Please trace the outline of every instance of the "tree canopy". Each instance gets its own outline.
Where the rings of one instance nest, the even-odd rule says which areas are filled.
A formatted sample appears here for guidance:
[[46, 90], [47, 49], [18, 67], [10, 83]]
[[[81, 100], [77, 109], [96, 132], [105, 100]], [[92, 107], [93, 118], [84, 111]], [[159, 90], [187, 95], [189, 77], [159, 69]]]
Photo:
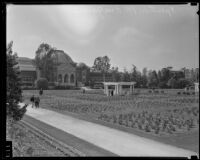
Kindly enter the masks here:
[[103, 73], [103, 78], [105, 82], [105, 73], [109, 71], [107, 70], [109, 70], [111, 65], [110, 64], [110, 60], [108, 56], [104, 56], [102, 57], [97, 57], [94, 62], [93, 68], [95, 69], [93, 70], [99, 71]]
[[52, 54], [54, 54], [55, 48], [51, 47], [49, 44], [43, 43], [41, 43], [36, 52], [35, 59], [34, 61], [37, 67], [40, 71], [41, 75], [41, 77], [45, 78], [49, 81], [51, 81], [53, 79], [53, 75], [52, 74], [54, 70], [54, 65], [55, 65], [53, 61]]
[[12, 50], [13, 42], [13, 41], [12, 41], [8, 44], [7, 49], [6, 57], [7, 61], [7, 82], [6, 87], [7, 87], [6, 106], [7, 116], [11, 118], [16, 121], [20, 120], [23, 116], [25, 114], [27, 105], [21, 108], [19, 107], [18, 103], [22, 101], [22, 95], [21, 84], [21, 80], [19, 74], [20, 74], [19, 69], [20, 68], [16, 67], [17, 63], [16, 58], [17, 60], [17, 53], [14, 53], [14, 55]]

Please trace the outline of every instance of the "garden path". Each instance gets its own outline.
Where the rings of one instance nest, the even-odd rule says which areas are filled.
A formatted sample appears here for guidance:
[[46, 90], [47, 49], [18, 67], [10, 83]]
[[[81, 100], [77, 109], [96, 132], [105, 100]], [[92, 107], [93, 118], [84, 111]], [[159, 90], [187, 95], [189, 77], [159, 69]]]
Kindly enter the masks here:
[[121, 156], [155, 156], [166, 157], [164, 156], [171, 157], [191, 157], [191, 155], [198, 155], [194, 152], [173, 146], [154, 141], [143, 137], [141, 137], [128, 133], [111, 128], [101, 125], [89, 122], [75, 118], [42, 108], [37, 109], [33, 108], [29, 105], [27, 108], [26, 116], [27, 115], [38, 120], [57, 128], [73, 135], [95, 145], [99, 147]]

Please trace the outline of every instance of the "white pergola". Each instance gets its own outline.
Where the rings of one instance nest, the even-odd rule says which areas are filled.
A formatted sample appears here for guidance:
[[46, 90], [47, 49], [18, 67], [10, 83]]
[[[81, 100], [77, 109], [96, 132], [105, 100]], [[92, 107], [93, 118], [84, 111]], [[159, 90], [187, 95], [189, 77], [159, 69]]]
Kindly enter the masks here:
[[195, 92], [199, 92], [199, 83], [197, 82], [193, 84], [195, 84]]
[[109, 95], [109, 91], [108, 87], [110, 86], [114, 86], [114, 93], [112, 94], [117, 95], [121, 95], [122, 93], [122, 86], [124, 86], [125, 85], [130, 86], [130, 93], [133, 93], [134, 88], [134, 84], [136, 84], [136, 82], [103, 82], [104, 86], [104, 92], [108, 97]]

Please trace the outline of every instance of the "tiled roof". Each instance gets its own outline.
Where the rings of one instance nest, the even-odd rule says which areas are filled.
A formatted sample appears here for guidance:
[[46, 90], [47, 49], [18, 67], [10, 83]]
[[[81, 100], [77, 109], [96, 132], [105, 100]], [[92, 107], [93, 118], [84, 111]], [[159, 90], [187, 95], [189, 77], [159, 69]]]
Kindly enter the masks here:
[[20, 72], [21, 71], [36, 71], [36, 67], [32, 65], [19, 65]]
[[33, 65], [32, 60], [32, 59], [24, 57], [20, 57], [17, 59], [18, 63], [17, 66], [19, 66], [20, 71], [36, 71], [36, 67]]

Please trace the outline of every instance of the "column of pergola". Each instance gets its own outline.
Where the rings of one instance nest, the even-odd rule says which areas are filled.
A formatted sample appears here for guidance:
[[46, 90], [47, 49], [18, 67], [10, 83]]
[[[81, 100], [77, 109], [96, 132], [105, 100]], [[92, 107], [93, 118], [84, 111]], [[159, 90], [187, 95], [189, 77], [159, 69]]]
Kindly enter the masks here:
[[132, 94], [133, 93], [134, 85], [130, 85], [130, 93]]

